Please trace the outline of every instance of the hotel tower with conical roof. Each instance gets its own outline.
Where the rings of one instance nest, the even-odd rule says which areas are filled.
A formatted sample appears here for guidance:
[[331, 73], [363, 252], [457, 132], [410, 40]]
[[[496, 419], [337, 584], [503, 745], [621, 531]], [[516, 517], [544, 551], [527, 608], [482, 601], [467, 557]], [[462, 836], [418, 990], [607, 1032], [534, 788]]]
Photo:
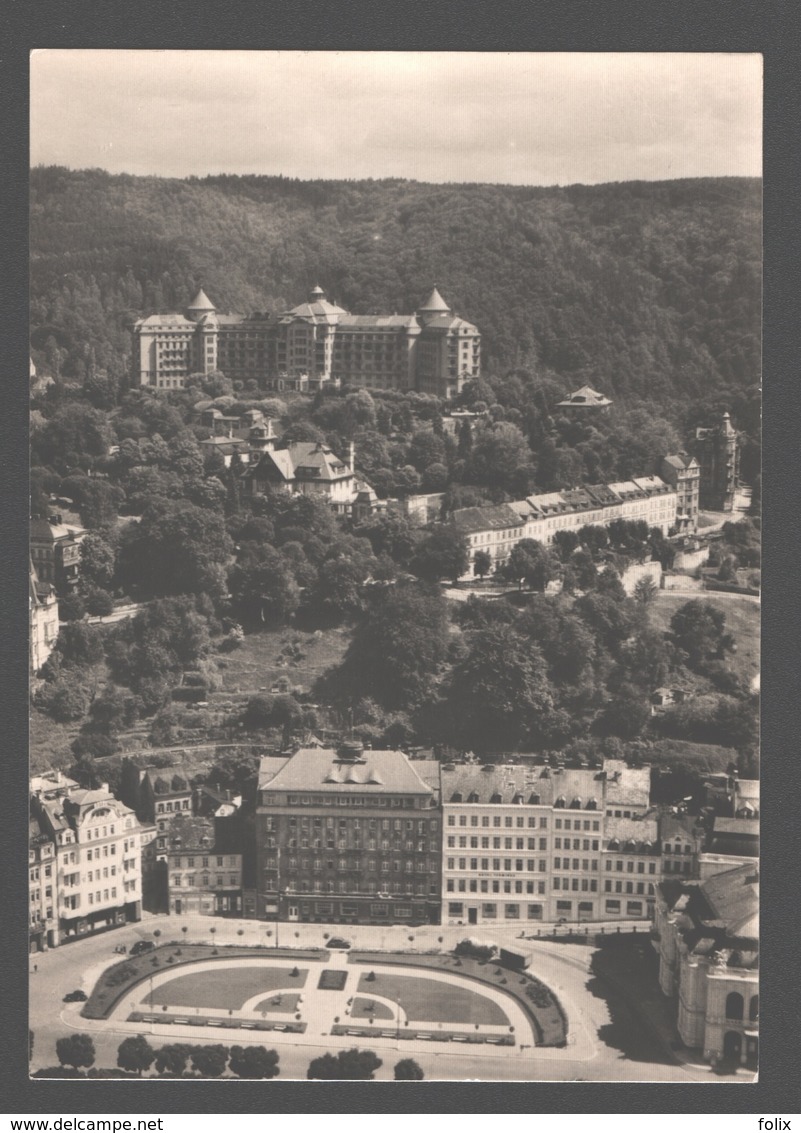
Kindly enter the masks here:
[[318, 390], [328, 382], [368, 389], [414, 390], [448, 400], [458, 395], [465, 381], [480, 375], [480, 334], [475, 326], [454, 314], [436, 287], [413, 315], [354, 315], [326, 299], [324, 291], [315, 285], [305, 302], [281, 314], [259, 314], [248, 317], [218, 312], [202, 287], [184, 313], [153, 314], [134, 323], [133, 384], [158, 390], [181, 389], [190, 375], [220, 371], [233, 380], [256, 380], [262, 388], [276, 390]]

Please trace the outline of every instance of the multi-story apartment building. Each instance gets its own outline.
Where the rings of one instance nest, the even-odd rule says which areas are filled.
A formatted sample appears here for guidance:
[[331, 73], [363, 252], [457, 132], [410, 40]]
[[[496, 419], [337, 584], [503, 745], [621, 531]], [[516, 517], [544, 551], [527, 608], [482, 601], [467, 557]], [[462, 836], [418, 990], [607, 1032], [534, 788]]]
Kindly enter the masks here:
[[59, 631], [58, 603], [55, 588], [51, 583], [41, 583], [31, 560], [30, 567], [29, 611], [30, 615], [29, 646], [30, 650], [30, 672], [35, 675], [45, 662], [55, 646]]
[[700, 881], [666, 879], [658, 888], [654, 921], [654, 944], [659, 956], [659, 979], [662, 992], [674, 1002], [679, 1036], [688, 1047], [699, 1049], [707, 1060], [755, 1066], [758, 1056], [759, 989], [758, 870], [755, 864], [746, 864]]
[[468, 580], [475, 575], [474, 559], [476, 550], [484, 550], [491, 556], [493, 569], [505, 563], [512, 548], [523, 539], [532, 539], [550, 545], [558, 531], [578, 531], [586, 525], [608, 526], [615, 519], [642, 521], [666, 535], [676, 526], [677, 489], [657, 477], [651, 476], [609, 484], [590, 485], [580, 488], [539, 494], [506, 504], [458, 509], [447, 520], [468, 537], [471, 564], [462, 579]]
[[659, 476], [667, 483], [675, 487], [677, 494], [677, 504], [676, 523], [685, 531], [697, 531], [700, 502], [700, 466], [695, 458], [684, 451], [661, 458], [658, 470]]
[[604, 919], [614, 920], [618, 918], [628, 920], [653, 916], [656, 887], [661, 879], [661, 855], [657, 817], [619, 818], [611, 817], [608, 807], [605, 818], [601, 858], [603, 901], [601, 911]]
[[57, 901], [55, 845], [49, 835], [43, 831], [38, 819], [32, 815], [29, 824], [29, 952], [37, 952], [58, 945], [58, 924], [56, 916]]
[[168, 910], [175, 915], [242, 916], [242, 851], [238, 831], [209, 819], [180, 814], [170, 821], [168, 828]]
[[233, 380], [257, 380], [263, 388], [317, 390], [330, 382], [370, 389], [418, 390], [447, 400], [458, 395], [465, 380], [480, 376], [480, 335], [475, 326], [454, 314], [435, 287], [426, 302], [412, 315], [353, 315], [327, 300], [323, 291], [315, 286], [304, 303], [280, 315], [256, 315], [249, 317], [219, 314], [202, 289], [184, 314], [153, 314], [134, 323], [133, 379], [136, 385], [165, 390], [182, 388], [188, 375], [220, 370]]
[[256, 823], [258, 917], [269, 919], [346, 923], [438, 922], [440, 905], [441, 848], [440, 763], [428, 760], [410, 760], [400, 751], [364, 749], [356, 743], [343, 743], [338, 750], [304, 747], [289, 757], [264, 757], [260, 766]]
[[29, 535], [31, 559], [40, 583], [52, 584], [60, 595], [68, 594], [77, 584], [80, 572], [81, 544], [86, 534], [86, 530], [76, 525], [63, 522], [61, 514], [53, 514], [47, 519], [31, 519]]
[[32, 810], [41, 830], [54, 845], [56, 906], [52, 943], [141, 919], [141, 829], [134, 812], [114, 798], [105, 784], [96, 790], [86, 790], [56, 774], [32, 780]]
[[491, 560], [491, 570], [505, 564], [513, 547], [524, 538], [525, 522], [510, 505], [501, 504], [496, 506], [463, 508], [454, 512], [451, 520], [457, 531], [467, 539], [469, 555], [467, 579], [477, 573], [475, 557], [478, 552], [485, 552]]
[[[442, 766], [443, 854], [443, 921], [449, 923], [484, 924], [502, 921], [594, 921], [607, 919], [601, 882], [607, 816], [619, 812], [618, 817], [644, 815], [648, 806], [650, 769], [633, 770], [620, 761], [607, 760], [602, 768], [517, 764], [502, 765], [450, 764]], [[645, 900], [641, 912], [630, 917], [648, 915]]]

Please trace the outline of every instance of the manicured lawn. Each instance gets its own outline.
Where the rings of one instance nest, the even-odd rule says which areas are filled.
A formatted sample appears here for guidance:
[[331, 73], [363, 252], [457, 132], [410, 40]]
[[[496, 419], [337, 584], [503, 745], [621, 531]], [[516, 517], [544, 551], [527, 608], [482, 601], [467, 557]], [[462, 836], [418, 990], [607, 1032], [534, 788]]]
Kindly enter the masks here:
[[364, 998], [357, 996], [354, 1000], [351, 1010], [351, 1018], [373, 1018], [387, 1020], [393, 1019], [395, 1017], [392, 1011], [384, 1004], [368, 998]]
[[298, 1010], [299, 993], [285, 993], [280, 996], [280, 1000], [276, 997], [269, 997], [258, 1002], [253, 1009], [258, 1012], [283, 1013], [292, 1014]]
[[358, 991], [367, 996], [371, 994], [400, 1003], [402, 1012], [410, 1021], [418, 1023], [480, 1023], [492, 1025], [509, 1025], [509, 1020], [499, 1006], [488, 997], [462, 986], [414, 976], [377, 972], [374, 980], [367, 980], [367, 973], [360, 977]]
[[152, 994], [145, 997], [144, 1002], [154, 1005], [168, 1004], [173, 1007], [210, 1007], [239, 1009], [250, 998], [262, 991], [266, 993], [285, 988], [303, 988], [309, 969], [299, 969], [299, 975], [293, 978], [290, 974], [292, 967], [280, 968], [241, 965], [226, 967], [222, 962], [218, 968], [181, 975], [155, 988]]

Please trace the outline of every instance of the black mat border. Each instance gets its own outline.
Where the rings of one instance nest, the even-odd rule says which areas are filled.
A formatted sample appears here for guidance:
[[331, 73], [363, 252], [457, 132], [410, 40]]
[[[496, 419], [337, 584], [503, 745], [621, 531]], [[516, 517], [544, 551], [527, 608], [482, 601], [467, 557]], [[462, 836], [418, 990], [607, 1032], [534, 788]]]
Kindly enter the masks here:
[[[3, 585], [0, 673], [6, 720], [0, 766], [3, 781], [0, 856], [6, 881], [0, 940], [3, 975], [0, 1111], [12, 1113], [496, 1113], [784, 1113], [801, 1111], [799, 961], [798, 865], [800, 857], [798, 726], [799, 561], [801, 553], [797, 507], [801, 413], [799, 366], [799, 190], [801, 167], [798, 150], [800, 43], [796, 6], [793, 2], [663, 3], [534, 3], [410, 0], [403, 4], [357, 2], [324, 6], [171, 0], [126, 5], [86, 0], [78, 4], [8, 2], [0, 21], [0, 151], [3, 254], [0, 290], [6, 325], [0, 455], [0, 568]], [[37, 47], [360, 50], [761, 51], [765, 59], [765, 375], [765, 513], [766, 523], [763, 712], [763, 933], [761, 1075], [756, 1085], [436, 1083], [409, 1084], [225, 1083], [29, 1082], [26, 1063], [27, 899], [26, 881], [27, 575], [27, 277], [28, 51]]]

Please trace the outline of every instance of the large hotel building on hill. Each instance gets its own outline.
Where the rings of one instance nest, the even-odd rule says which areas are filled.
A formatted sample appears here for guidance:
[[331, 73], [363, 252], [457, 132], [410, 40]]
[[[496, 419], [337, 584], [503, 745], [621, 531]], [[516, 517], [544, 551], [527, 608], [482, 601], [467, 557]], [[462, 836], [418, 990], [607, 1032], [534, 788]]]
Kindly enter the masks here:
[[327, 300], [323, 291], [315, 286], [306, 302], [282, 314], [255, 314], [249, 317], [219, 313], [201, 288], [185, 313], [153, 314], [134, 323], [133, 381], [135, 385], [163, 390], [181, 389], [190, 374], [220, 371], [233, 380], [256, 380], [262, 387], [277, 390], [316, 390], [330, 382], [371, 389], [414, 390], [448, 400], [458, 395], [465, 381], [480, 374], [480, 335], [476, 327], [453, 313], [435, 287], [425, 303], [412, 315], [353, 315]]

